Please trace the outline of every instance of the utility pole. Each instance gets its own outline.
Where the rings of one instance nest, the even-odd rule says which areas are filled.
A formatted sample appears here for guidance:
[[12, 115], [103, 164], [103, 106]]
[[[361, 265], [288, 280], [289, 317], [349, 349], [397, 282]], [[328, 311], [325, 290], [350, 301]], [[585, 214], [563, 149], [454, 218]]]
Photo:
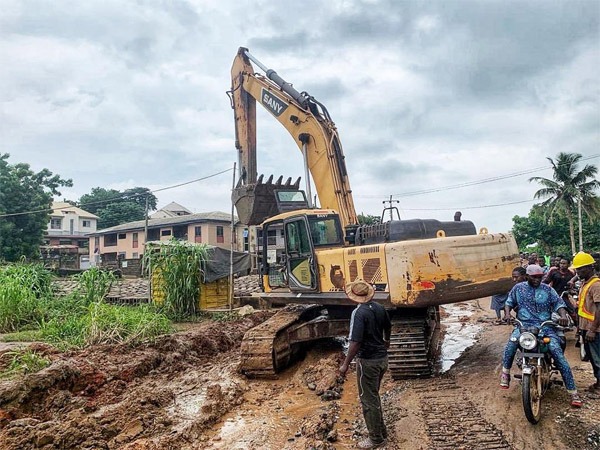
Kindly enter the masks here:
[[579, 192], [578, 195], [578, 220], [579, 242], [579, 251], [582, 252], [583, 250], [583, 243], [582, 222], [582, 205], [581, 192]]
[[[229, 291], [228, 300], [229, 311], [233, 310], [234, 290], [233, 263], [233, 258], [235, 235], [234, 205], [232, 198], [231, 209], [231, 224], [230, 247], [230, 262], [229, 285]], [[233, 170], [232, 193], [235, 188], [236, 168], [236, 163], [234, 161]]]
[[399, 211], [397, 207], [393, 206], [392, 207], [393, 203], [398, 203], [399, 205], [399, 200], [393, 200], [393, 195], [389, 195], [389, 200], [385, 200], [382, 202], [384, 205], [389, 202], [389, 206], [384, 207], [384, 212], [382, 213], [381, 222], [383, 223], [384, 215], [385, 211], [389, 211], [390, 215], [390, 220], [393, 220], [393, 211], [395, 210], [397, 214], [398, 218], [398, 220], [401, 220], [400, 217]]

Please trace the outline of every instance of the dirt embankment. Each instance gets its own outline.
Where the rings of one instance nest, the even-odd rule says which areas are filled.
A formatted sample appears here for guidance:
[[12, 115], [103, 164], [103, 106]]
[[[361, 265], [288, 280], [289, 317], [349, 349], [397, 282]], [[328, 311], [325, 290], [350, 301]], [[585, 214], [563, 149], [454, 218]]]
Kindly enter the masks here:
[[[342, 385], [335, 373], [343, 355], [340, 341], [321, 342], [309, 352], [305, 360], [283, 372], [278, 380], [248, 380], [238, 374], [239, 344], [244, 332], [267, 317], [267, 313], [259, 313], [237, 322], [203, 323], [147, 346], [132, 348], [114, 346], [94, 347], [83, 352], [60, 354], [45, 346], [38, 348], [53, 360], [53, 364], [37, 374], [13, 381], [0, 383], [0, 449], [117, 449], [134, 450], [161, 449], [351, 449], [365, 431], [357, 396], [355, 375], [351, 373]], [[470, 335], [478, 327], [477, 341], [445, 374], [430, 379], [395, 382], [386, 377], [382, 388], [384, 411], [390, 434], [388, 449], [600, 449], [600, 397], [584, 392], [585, 406], [579, 410], [570, 409], [564, 387], [554, 387], [544, 398], [542, 422], [535, 426], [527, 423], [522, 411], [518, 380], [506, 392], [498, 389], [501, 355], [511, 327], [492, 325], [491, 312], [472, 302], [458, 305], [452, 313], [454, 323], [445, 325], [454, 334], [465, 328]], [[582, 389], [593, 381], [589, 363], [580, 362], [570, 335], [567, 356], [572, 364], [576, 380]]]

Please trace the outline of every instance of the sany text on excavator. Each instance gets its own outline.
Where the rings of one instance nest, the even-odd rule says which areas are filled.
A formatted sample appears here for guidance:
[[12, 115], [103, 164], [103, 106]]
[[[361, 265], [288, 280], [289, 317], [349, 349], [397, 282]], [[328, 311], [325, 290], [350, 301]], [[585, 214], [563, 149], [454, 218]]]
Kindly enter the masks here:
[[[240, 179], [232, 195], [240, 221], [248, 225], [261, 225], [262, 236], [260, 273], [263, 292], [260, 296], [268, 305], [286, 306], [266, 322], [248, 331], [243, 340], [241, 370], [249, 376], [272, 377], [301, 353], [309, 341], [348, 334], [351, 311], [356, 306], [345, 297], [344, 285], [360, 277], [375, 286], [375, 300], [386, 306], [393, 321], [392, 338], [389, 354], [389, 368], [394, 379], [430, 375], [439, 335], [439, 305], [479, 298], [510, 290], [511, 272], [519, 257], [515, 239], [508, 233], [488, 234], [484, 228], [479, 234], [471, 221], [395, 220], [365, 227], [358, 224], [342, 147], [335, 125], [324, 105], [305, 92], [299, 92], [272, 70], [266, 68], [244, 48], [240, 48], [232, 66], [232, 87], [230, 93], [235, 118], [236, 142], [240, 164]], [[274, 181], [272, 175], [265, 184], [256, 167], [256, 101], [282, 124], [295, 141], [303, 156], [308, 197], [299, 188], [300, 180]], [[314, 182], [320, 207], [311, 204], [309, 174]], [[251, 61], [260, 67], [266, 75], [255, 73]]]

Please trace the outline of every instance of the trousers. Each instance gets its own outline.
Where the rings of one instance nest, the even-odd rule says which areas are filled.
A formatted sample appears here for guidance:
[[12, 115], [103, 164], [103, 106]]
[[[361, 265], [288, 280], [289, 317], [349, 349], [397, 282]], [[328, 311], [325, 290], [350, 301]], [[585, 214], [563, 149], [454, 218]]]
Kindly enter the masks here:
[[[600, 382], [600, 333], [596, 333], [595, 339], [591, 343], [585, 342], [585, 349], [588, 354], [590, 358], [590, 362], [592, 366], [594, 375], [596, 380]], [[586, 330], [581, 330], [584, 337], [586, 336], [587, 332]]]
[[379, 443], [387, 438], [387, 430], [383, 418], [383, 414], [379, 392], [382, 379], [388, 368], [388, 357], [377, 359], [367, 359], [361, 358], [357, 359], [357, 385], [364, 418], [369, 434], [370, 439], [375, 443]]

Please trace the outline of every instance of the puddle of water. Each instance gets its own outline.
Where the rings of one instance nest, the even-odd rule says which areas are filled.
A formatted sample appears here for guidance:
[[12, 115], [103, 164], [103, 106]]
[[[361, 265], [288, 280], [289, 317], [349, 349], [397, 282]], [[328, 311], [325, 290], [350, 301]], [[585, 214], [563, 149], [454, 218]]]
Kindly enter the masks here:
[[444, 333], [439, 361], [440, 365], [440, 372], [443, 373], [449, 370], [464, 351], [473, 345], [476, 341], [477, 335], [482, 329], [481, 325], [465, 322], [461, 322], [461, 319], [470, 317], [474, 312], [474, 306], [469, 303], [460, 303], [441, 306], [446, 314], [441, 322], [443, 327]]

